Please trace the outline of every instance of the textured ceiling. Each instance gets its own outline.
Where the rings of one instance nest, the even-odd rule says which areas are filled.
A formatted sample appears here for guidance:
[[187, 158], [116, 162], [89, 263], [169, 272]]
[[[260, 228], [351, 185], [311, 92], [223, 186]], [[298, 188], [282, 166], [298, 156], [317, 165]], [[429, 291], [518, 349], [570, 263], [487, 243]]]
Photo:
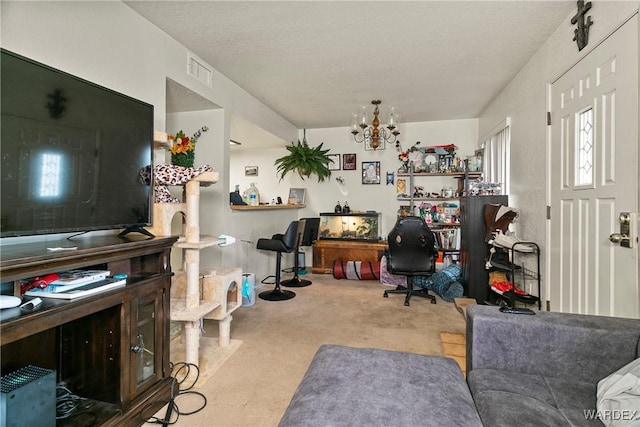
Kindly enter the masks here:
[[571, 25], [567, 19], [576, 6], [574, 1], [287, 1], [164, 1], [124, 1], [127, 5], [177, 40], [217, 70], [259, 99], [298, 128], [316, 128], [349, 126], [351, 114], [374, 99], [381, 99], [383, 114], [390, 105], [396, 105], [404, 122], [476, 118], [561, 24]]

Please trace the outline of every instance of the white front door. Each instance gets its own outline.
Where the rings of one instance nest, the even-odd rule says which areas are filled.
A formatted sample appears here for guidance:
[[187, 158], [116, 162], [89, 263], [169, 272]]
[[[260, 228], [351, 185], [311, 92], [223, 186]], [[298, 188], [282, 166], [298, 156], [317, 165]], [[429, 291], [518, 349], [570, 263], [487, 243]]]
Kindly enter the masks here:
[[550, 219], [549, 264], [550, 309], [554, 311], [639, 318], [640, 314], [640, 288], [638, 276], [638, 242], [634, 242], [633, 248], [626, 248], [609, 240], [610, 234], [619, 232], [619, 213], [624, 212], [638, 212], [639, 177], [638, 168], [638, 15], [635, 15], [578, 63], [551, 85], [550, 194], [551, 215]]

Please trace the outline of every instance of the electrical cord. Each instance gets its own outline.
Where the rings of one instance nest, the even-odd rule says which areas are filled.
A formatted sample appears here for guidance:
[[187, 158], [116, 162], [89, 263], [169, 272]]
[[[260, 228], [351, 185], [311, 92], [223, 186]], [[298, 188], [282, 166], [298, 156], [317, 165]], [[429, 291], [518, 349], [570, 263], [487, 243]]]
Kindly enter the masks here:
[[89, 400], [78, 396], [73, 393], [66, 387], [62, 385], [56, 385], [56, 419], [64, 419], [69, 417], [75, 413], [79, 409], [86, 409], [92, 406]]
[[[170, 364], [172, 375], [172, 381], [170, 389], [170, 396], [168, 400], [160, 402], [167, 405], [167, 407], [164, 418], [159, 418], [155, 416], [151, 416], [147, 418], [142, 417], [144, 422], [159, 424], [166, 426], [175, 424], [181, 415], [191, 415], [200, 411], [206, 407], [207, 401], [205, 395], [199, 392], [192, 390], [199, 378], [199, 369], [197, 365], [184, 362], [179, 362], [174, 364]], [[199, 397], [202, 401], [200, 406], [193, 410], [189, 411], [181, 411], [177, 403], [177, 399], [187, 395]], [[140, 414], [146, 413], [144, 409], [149, 409], [151, 405], [155, 405], [159, 402], [154, 402], [145, 407]], [[191, 375], [192, 369], [195, 370], [195, 374]], [[181, 387], [185, 382], [188, 386]], [[187, 382], [191, 377], [191, 383]]]
[[83, 231], [78, 233], [67, 237], [66, 240], [71, 240], [76, 237], [85, 234], [89, 232], [87, 231]]

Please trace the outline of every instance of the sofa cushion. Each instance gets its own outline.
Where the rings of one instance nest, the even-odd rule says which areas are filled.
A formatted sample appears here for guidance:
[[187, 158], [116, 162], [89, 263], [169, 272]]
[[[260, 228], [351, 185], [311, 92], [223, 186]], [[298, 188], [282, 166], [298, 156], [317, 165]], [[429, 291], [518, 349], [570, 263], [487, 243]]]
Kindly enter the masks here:
[[611, 317], [551, 312], [537, 311], [535, 316], [516, 316], [500, 312], [498, 307], [493, 306], [473, 305], [467, 307], [467, 373], [472, 372], [475, 368], [504, 370], [556, 378], [563, 378], [572, 381], [596, 382], [638, 357], [640, 349], [640, 319], [630, 319]]
[[453, 359], [437, 356], [427, 356], [403, 352], [365, 348], [356, 348], [334, 345], [324, 345], [319, 348], [280, 422], [280, 426], [433, 426], [482, 426], [472, 398], [459, 366]]
[[599, 420], [588, 420], [584, 411], [594, 411], [596, 406], [596, 383], [576, 381], [490, 369], [476, 369], [469, 373], [467, 379], [476, 407], [485, 426], [574, 426], [603, 425]]

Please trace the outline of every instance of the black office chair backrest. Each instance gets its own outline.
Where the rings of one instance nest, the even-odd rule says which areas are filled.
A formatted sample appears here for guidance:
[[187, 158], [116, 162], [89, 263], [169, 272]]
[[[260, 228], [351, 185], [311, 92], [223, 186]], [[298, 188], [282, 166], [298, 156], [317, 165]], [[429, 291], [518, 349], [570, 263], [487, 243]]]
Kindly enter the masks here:
[[432, 274], [435, 270], [435, 262], [437, 255], [437, 250], [435, 247], [435, 238], [432, 232], [422, 218], [413, 216], [400, 217], [388, 235], [388, 245], [387, 268], [390, 273], [405, 275], [425, 275]]
[[311, 246], [317, 240], [319, 232], [320, 220], [319, 216], [312, 218], [302, 218], [305, 222], [305, 227], [300, 246]]

